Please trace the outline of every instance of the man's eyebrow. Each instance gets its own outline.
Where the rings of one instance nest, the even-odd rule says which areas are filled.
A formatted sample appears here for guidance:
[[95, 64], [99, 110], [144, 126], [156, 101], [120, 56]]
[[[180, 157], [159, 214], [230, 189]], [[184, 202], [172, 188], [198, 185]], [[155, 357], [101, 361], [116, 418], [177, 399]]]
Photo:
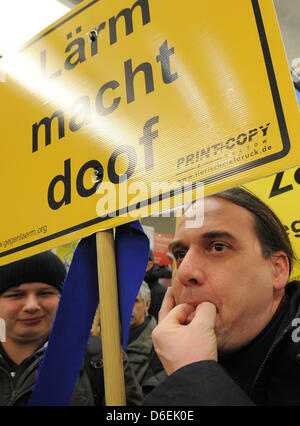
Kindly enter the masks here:
[[[6, 292], [13, 292], [22, 293], [27, 291], [29, 289], [22, 289], [18, 287], [20, 286], [14, 286], [16, 287], [12, 287], [6, 290]], [[37, 290], [40, 291], [49, 290], [55, 287], [52, 286], [47, 284], [46, 284], [44, 285]]]
[[[215, 231], [210, 231], [205, 233], [201, 235], [201, 239], [202, 238], [206, 240], [209, 240], [217, 238], [226, 238], [235, 241], [236, 239], [237, 238], [230, 233], [226, 231], [222, 230], [217, 230]], [[168, 247], [170, 251], [174, 251], [175, 249], [185, 247], [185, 244], [180, 240], [174, 240], [174, 241], [170, 243]]]
[[226, 238], [232, 240], [236, 240], [236, 239], [233, 235], [226, 231], [220, 230], [216, 231], [210, 231], [203, 234], [202, 233], [202, 238], [207, 239], [222, 238]]
[[18, 292], [20, 293], [25, 291], [21, 289], [20, 289], [17, 287], [12, 287], [8, 289], [7, 288], [6, 292]]

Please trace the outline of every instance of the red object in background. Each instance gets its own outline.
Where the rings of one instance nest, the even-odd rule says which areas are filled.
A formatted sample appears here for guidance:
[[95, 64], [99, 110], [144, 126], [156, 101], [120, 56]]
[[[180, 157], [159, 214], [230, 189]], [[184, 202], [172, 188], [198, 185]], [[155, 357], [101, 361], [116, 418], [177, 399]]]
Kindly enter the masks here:
[[153, 247], [154, 262], [160, 265], [171, 265], [172, 267], [172, 263], [170, 259], [168, 258], [167, 253], [169, 253], [169, 247], [168, 249], [169, 244], [173, 241], [174, 236], [169, 234], [164, 234], [155, 232], [154, 235], [154, 249]]
[[[168, 258], [167, 254], [170, 252], [168, 247], [169, 245], [172, 241], [174, 237], [173, 235], [168, 234], [156, 233], [155, 231], [154, 236], [154, 246], [153, 251], [154, 263], [156, 263], [160, 265], [160, 266], [169, 265], [170, 265], [172, 269], [172, 261]], [[163, 286], [167, 287], [170, 283], [170, 278], [166, 278], [164, 279], [162, 278], [159, 280]]]

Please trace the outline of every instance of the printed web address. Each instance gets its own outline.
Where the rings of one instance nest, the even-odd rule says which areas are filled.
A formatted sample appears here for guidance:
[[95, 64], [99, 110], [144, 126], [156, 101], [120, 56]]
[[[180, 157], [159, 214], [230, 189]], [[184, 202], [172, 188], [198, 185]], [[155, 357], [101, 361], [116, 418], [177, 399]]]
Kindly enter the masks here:
[[0, 248], [6, 249], [4, 248], [9, 247], [10, 247], [14, 245], [16, 243], [25, 239], [34, 237], [41, 234], [46, 234], [47, 232], [47, 225], [43, 225], [33, 230], [24, 233], [20, 233], [19, 235], [9, 238], [0, 242]]

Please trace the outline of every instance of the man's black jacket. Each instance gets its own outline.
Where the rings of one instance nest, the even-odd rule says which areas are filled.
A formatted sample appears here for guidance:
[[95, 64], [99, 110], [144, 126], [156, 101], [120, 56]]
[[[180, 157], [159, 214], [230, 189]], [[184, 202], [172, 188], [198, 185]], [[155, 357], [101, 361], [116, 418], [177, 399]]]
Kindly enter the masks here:
[[247, 405], [279, 406], [284, 405], [296, 406], [300, 405], [300, 281], [294, 281], [286, 286], [285, 303], [277, 317], [272, 319], [270, 324], [247, 346], [233, 356], [221, 359], [218, 363], [214, 361], [201, 361], [185, 366], [163, 380], [145, 399], [144, 405], [181, 406], [199, 406], [218, 405], [222, 406]]

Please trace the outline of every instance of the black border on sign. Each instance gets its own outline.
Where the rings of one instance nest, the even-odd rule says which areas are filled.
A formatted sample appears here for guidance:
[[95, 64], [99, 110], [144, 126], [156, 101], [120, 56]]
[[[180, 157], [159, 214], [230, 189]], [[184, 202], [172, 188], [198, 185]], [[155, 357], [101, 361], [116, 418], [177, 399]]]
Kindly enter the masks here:
[[[244, 165], [238, 166], [228, 171], [222, 172], [214, 176], [194, 182], [185, 185], [185, 192], [195, 189], [201, 184], [206, 184], [223, 179], [249, 169], [253, 168], [271, 161], [277, 160], [287, 155], [290, 150], [290, 141], [277, 83], [263, 21], [259, 5], [259, 0], [251, 0], [263, 54], [272, 95], [283, 147], [281, 151], [266, 157], [262, 159], [258, 159]], [[174, 190], [143, 201], [137, 204], [131, 205], [123, 209], [110, 213], [111, 217], [97, 217], [40, 239], [0, 253], [0, 258], [17, 252], [69, 234], [79, 230], [108, 220], [112, 217], [117, 217], [133, 210], [137, 210], [165, 199], [170, 198], [182, 193], [182, 186]], [[44, 37], [68, 21], [100, 0], [94, 0], [89, 3], [44, 33], [23, 48], [25, 49]]]
[[30, 42], [24, 46], [23, 50], [24, 50], [31, 46], [41, 39], [43, 38], [68, 21], [79, 14], [81, 12], [85, 10], [94, 4], [100, 1], [101, 0], [92, 0], [92, 1], [72, 14], [69, 16], [65, 18], [65, 19], [49, 29], [49, 30], [42, 34], [31, 42]]

